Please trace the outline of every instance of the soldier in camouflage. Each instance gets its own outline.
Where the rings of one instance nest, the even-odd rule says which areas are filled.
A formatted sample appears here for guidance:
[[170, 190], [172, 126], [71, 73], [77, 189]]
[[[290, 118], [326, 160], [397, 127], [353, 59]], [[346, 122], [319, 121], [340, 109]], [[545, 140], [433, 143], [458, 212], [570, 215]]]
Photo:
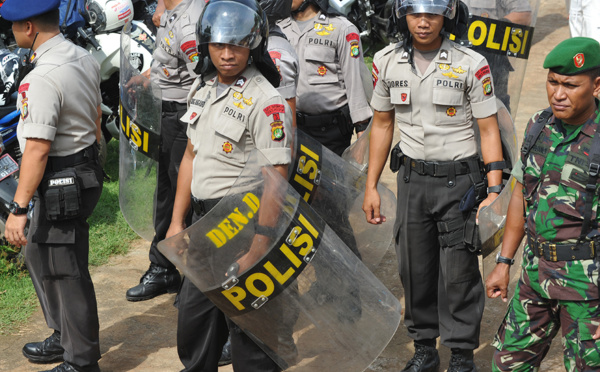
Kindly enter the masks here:
[[600, 93], [600, 44], [591, 38], [573, 38], [562, 42], [545, 58], [544, 67], [549, 69], [546, 86], [550, 107], [535, 114], [528, 123], [520, 159], [512, 170], [517, 182], [509, 207], [502, 249], [496, 259], [497, 265], [486, 281], [487, 296], [492, 298], [499, 297], [506, 302], [510, 265], [522, 239], [526, 236], [521, 275], [505, 316], [493, 343], [496, 348], [493, 363], [493, 371], [537, 371], [555, 335], [561, 330], [564, 350], [564, 364], [567, 371], [600, 371], [600, 297], [598, 287], [598, 266], [595, 252], [600, 236], [598, 225], [598, 178], [594, 176], [594, 158], [600, 155], [600, 111], [598, 97]]

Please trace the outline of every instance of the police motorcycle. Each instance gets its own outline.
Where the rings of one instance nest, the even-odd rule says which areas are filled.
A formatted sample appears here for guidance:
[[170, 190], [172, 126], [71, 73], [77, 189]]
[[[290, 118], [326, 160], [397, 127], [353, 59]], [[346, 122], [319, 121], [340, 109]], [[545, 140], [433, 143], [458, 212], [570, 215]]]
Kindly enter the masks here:
[[[490, 273], [496, 264], [495, 257], [502, 242], [508, 206], [516, 181], [510, 173], [519, 155], [519, 149], [513, 117], [517, 111], [525, 72], [532, 41], [537, 12], [539, 7], [540, 0], [523, 0], [531, 10], [530, 25], [510, 23], [505, 18], [495, 19], [484, 13], [480, 16], [472, 14], [468, 7], [461, 1], [459, 6], [456, 33], [447, 36], [463, 46], [471, 48], [485, 56], [490, 66], [483, 67], [491, 69], [493, 82], [483, 82], [484, 89], [491, 89], [496, 96], [498, 111], [497, 115], [501, 138], [504, 162], [502, 190], [495, 201], [479, 212], [478, 225], [471, 221], [465, 231], [465, 241], [474, 251], [483, 257], [483, 273]], [[365, 171], [368, 165], [368, 157], [370, 125], [363, 135], [345, 151], [342, 157], [359, 169]], [[474, 213], [479, 204], [487, 196], [487, 182], [484, 178], [470, 196], [465, 196], [465, 213]], [[397, 146], [390, 156], [390, 167], [397, 159], [399, 149]], [[477, 122], [475, 118], [473, 128], [475, 138], [479, 139]], [[401, 166], [395, 163], [394, 168]]]
[[361, 40], [379, 41], [385, 44], [392, 42], [398, 41], [397, 35], [390, 34], [389, 30], [389, 21], [392, 15], [394, 0], [329, 0], [329, 6], [339, 13], [347, 17], [360, 31]]
[[[18, 96], [17, 88], [18, 90], [19, 77], [21, 70], [20, 57], [6, 49], [0, 49], [0, 242], [4, 242], [4, 235], [5, 223], [10, 212], [8, 205], [13, 200], [18, 184], [17, 176], [19, 168], [18, 163], [22, 156], [16, 135], [20, 114], [16, 107]], [[32, 211], [30, 211], [28, 216], [30, 219]]]

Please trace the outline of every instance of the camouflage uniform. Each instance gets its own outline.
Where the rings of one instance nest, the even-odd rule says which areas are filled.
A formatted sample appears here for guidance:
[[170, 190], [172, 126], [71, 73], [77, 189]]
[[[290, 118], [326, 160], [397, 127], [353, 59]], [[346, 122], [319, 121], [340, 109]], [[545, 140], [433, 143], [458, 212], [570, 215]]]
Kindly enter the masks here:
[[[537, 370], [559, 328], [563, 331], [564, 363], [567, 371], [596, 371], [600, 369], [600, 340], [593, 340], [592, 336], [600, 324], [600, 303], [598, 287], [598, 266], [593, 259], [553, 262], [535, 256], [529, 241], [524, 250], [521, 276], [505, 317], [493, 343], [498, 350], [494, 356], [493, 371], [526, 371]], [[600, 109], [597, 109], [594, 117], [581, 126], [566, 126], [552, 116], [525, 160], [524, 175], [520, 160], [514, 167], [513, 175], [524, 185], [523, 191], [526, 203], [526, 225], [528, 236], [538, 240], [556, 243], [575, 243], [581, 232], [585, 203], [583, 195], [588, 178], [589, 155], [592, 139], [600, 124]], [[594, 195], [592, 221], [597, 223], [598, 195]], [[540, 111], [529, 121], [527, 132], [538, 118]], [[594, 226], [590, 236], [598, 235], [598, 227]]]

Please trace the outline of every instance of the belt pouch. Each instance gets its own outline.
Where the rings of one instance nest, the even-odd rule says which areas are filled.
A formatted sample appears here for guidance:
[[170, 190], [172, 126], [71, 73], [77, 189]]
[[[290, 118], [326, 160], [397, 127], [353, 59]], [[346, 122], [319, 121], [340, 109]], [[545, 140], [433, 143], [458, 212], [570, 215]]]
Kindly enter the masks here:
[[43, 193], [45, 202], [46, 214], [47, 219], [53, 221], [57, 221], [75, 218], [79, 216], [80, 212], [80, 187], [75, 169], [71, 168], [67, 168], [57, 172], [53, 172], [46, 177], [44, 181], [44, 188]]

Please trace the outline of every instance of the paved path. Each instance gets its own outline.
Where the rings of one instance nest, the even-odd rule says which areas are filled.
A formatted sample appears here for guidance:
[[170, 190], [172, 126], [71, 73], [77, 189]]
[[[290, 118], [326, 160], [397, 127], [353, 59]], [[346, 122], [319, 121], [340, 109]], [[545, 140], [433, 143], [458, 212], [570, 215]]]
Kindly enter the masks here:
[[[92, 276], [97, 290], [101, 330], [101, 349], [103, 356], [99, 364], [104, 372], [141, 371], [179, 371], [182, 367], [176, 354], [176, 310], [172, 305], [175, 295], [165, 295], [149, 301], [132, 303], [125, 300], [125, 291], [137, 281], [148, 265], [146, 242], [137, 241], [127, 255], [112, 258], [108, 264], [92, 269]], [[534, 36], [534, 41], [525, 78], [516, 120], [519, 143], [527, 120], [534, 112], [547, 106], [545, 87], [546, 72], [541, 67], [544, 58], [556, 44], [569, 36], [564, 0], [542, 0]], [[21, 354], [23, 343], [45, 339], [50, 333], [45, 324], [39, 308], [31, 318], [30, 322], [13, 335], [0, 335], [0, 371], [38, 371], [46, 367], [29, 363]], [[504, 313], [505, 305], [496, 299], [487, 303], [484, 315], [480, 347], [475, 354], [476, 363], [481, 372], [489, 371], [493, 348], [489, 345]], [[391, 342], [369, 369], [373, 371], [399, 371], [413, 354], [412, 343], [406, 335], [405, 328], [401, 325]], [[403, 293], [397, 274], [395, 253], [389, 252], [385, 257], [377, 274], [393, 293], [403, 301]], [[543, 371], [563, 371], [560, 340], [555, 340], [548, 359], [542, 366]], [[449, 355], [448, 349], [441, 347], [442, 366], [447, 366]], [[393, 191], [395, 181], [387, 171], [384, 175], [384, 181]], [[219, 368], [219, 372], [232, 371], [231, 366]]]

